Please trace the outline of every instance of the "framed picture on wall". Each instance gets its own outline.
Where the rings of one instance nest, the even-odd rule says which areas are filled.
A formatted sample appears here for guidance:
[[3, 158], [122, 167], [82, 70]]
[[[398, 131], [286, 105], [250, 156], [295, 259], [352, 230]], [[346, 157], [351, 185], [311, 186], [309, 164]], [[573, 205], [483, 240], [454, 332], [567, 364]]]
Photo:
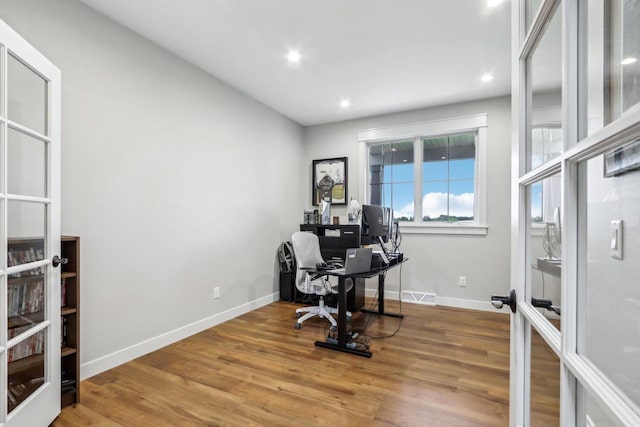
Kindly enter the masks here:
[[321, 201], [328, 201], [333, 205], [347, 205], [347, 157], [329, 159], [313, 160], [312, 171], [313, 169], [312, 188], [312, 205], [319, 205]]
[[606, 178], [620, 175], [629, 172], [640, 169], [640, 140], [638, 140], [624, 145], [609, 152], [604, 154], [604, 176]]

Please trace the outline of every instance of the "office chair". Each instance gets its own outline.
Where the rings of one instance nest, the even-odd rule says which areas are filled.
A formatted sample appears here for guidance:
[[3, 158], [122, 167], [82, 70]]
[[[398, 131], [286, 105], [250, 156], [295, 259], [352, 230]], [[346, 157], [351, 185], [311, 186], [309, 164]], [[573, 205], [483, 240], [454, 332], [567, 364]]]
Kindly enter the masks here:
[[[335, 330], [338, 324], [331, 314], [338, 314], [338, 309], [333, 307], [325, 306], [324, 301], [324, 296], [328, 294], [338, 294], [338, 284], [333, 285], [329, 282], [328, 277], [315, 271], [316, 265], [325, 262], [321, 255], [318, 236], [309, 232], [295, 232], [292, 236], [292, 244], [297, 267], [295, 284], [298, 290], [306, 294], [314, 294], [320, 297], [318, 306], [309, 306], [297, 309], [296, 314], [299, 318], [295, 324], [295, 328], [300, 329], [304, 321], [314, 316], [325, 317], [331, 324], [331, 329]], [[347, 280], [347, 292], [352, 288], [353, 284], [351, 280]], [[351, 319], [351, 313], [347, 311], [347, 319]]]

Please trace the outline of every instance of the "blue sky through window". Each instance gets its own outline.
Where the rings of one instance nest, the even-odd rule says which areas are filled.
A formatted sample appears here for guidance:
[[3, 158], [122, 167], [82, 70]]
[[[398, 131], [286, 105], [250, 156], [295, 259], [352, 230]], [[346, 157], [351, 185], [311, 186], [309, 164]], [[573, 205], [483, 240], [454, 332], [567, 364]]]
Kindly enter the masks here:
[[531, 185], [530, 190], [531, 196], [530, 206], [531, 214], [531, 218], [533, 222], [543, 222], [542, 211], [542, 181], [540, 181]]
[[[475, 202], [475, 134], [462, 134], [464, 135], [443, 136], [425, 139], [423, 147], [422, 182], [419, 183], [422, 190], [422, 211], [424, 220], [460, 220], [473, 219]], [[414, 187], [413, 141], [402, 141], [370, 147], [370, 160], [372, 167], [371, 183], [372, 187], [372, 202], [379, 201], [383, 206], [391, 206], [397, 219], [414, 220]]]

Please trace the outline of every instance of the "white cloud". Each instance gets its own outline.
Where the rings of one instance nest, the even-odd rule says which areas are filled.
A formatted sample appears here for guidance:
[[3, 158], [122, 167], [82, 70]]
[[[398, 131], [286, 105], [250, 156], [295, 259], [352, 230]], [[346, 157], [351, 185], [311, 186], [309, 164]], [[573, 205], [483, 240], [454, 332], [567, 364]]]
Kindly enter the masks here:
[[[447, 193], [437, 192], [426, 194], [423, 199], [423, 216], [429, 215], [432, 218], [436, 218], [442, 215], [447, 215]], [[449, 215], [454, 216], [473, 216], [474, 198], [474, 193], [463, 193], [458, 195], [454, 194], [449, 194]]]
[[[432, 218], [437, 218], [441, 215], [447, 215], [447, 193], [439, 192], [427, 193], [423, 198], [423, 216], [429, 215]], [[449, 194], [449, 215], [456, 216], [473, 216], [474, 210], [474, 193], [463, 193], [461, 194]], [[412, 218], [414, 210], [414, 203], [411, 203], [394, 212], [396, 217], [406, 216]]]
[[414, 203], [411, 203], [398, 210], [394, 210], [393, 214], [395, 218], [403, 217], [410, 218], [414, 216]]

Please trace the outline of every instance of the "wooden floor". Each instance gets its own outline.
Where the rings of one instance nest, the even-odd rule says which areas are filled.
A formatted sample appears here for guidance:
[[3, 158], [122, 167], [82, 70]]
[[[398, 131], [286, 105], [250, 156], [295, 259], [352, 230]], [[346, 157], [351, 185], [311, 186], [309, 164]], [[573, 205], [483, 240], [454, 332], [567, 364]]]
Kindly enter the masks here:
[[[57, 427], [72, 426], [249, 426], [508, 426], [509, 372], [509, 315], [451, 308], [403, 304], [402, 311], [406, 316], [398, 333], [390, 338], [369, 340], [374, 357], [370, 359], [315, 347], [313, 343], [328, 333], [326, 320], [317, 318], [306, 322], [301, 330], [294, 329], [296, 303], [276, 302], [91, 378], [82, 383], [82, 404], [64, 409], [53, 425]], [[398, 326], [399, 319], [370, 316], [366, 331], [371, 336], [392, 334]], [[369, 316], [354, 313], [353, 328], [362, 330]], [[387, 302], [387, 311], [398, 311], [398, 303]]]

